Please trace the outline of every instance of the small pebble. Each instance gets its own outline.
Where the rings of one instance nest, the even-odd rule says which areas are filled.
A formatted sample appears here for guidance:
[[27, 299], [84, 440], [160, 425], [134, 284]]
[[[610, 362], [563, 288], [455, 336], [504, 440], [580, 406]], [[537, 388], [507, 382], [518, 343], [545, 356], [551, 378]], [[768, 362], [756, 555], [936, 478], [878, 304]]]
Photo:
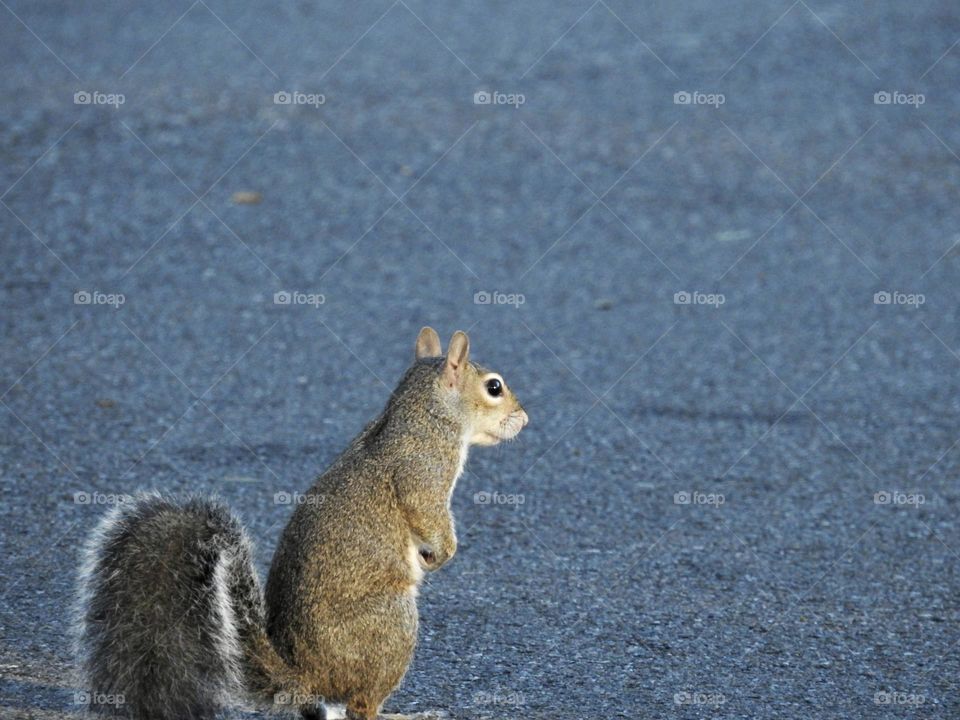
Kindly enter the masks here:
[[259, 204], [262, 200], [262, 194], [255, 191], [238, 191], [232, 194], [232, 201], [236, 204]]

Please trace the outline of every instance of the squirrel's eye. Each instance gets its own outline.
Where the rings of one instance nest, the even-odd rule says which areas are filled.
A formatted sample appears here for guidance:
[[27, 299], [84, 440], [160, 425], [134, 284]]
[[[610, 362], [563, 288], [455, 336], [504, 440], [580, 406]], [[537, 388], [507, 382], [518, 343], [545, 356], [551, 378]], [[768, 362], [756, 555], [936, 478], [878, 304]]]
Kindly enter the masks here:
[[486, 381], [486, 389], [490, 396], [494, 397], [498, 397], [502, 395], [503, 389], [501, 381], [496, 378], [492, 378]]

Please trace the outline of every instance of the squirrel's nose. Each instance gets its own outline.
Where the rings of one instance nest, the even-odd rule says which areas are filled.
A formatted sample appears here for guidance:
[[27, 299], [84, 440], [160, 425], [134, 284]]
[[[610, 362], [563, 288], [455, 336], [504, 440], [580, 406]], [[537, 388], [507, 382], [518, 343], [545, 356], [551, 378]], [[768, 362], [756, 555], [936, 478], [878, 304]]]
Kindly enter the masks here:
[[521, 427], [523, 427], [527, 425], [529, 419], [527, 414], [524, 409], [520, 408], [520, 410], [519, 410], [522, 423]]

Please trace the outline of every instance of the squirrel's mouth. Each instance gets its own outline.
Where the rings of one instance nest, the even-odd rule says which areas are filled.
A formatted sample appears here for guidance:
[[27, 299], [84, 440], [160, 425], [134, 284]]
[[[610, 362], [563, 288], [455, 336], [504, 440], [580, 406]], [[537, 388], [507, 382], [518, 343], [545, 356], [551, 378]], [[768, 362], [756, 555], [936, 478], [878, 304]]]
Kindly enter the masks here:
[[495, 429], [485, 430], [478, 430], [471, 438], [471, 444], [490, 446], [514, 439], [528, 422], [528, 415], [521, 409], [511, 413], [499, 422]]
[[528, 423], [528, 417], [524, 410], [519, 410], [512, 413], [501, 422], [498, 440], [510, 440], [517, 436], [523, 428]]

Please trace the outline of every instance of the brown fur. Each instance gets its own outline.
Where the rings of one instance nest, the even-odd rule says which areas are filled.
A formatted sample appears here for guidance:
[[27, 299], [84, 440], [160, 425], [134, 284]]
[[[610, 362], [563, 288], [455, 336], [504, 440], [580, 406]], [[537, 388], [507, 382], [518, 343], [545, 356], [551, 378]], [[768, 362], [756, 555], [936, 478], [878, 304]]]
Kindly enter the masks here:
[[[367, 427], [306, 494], [281, 537], [267, 583], [268, 631], [279, 653], [300, 673], [301, 683], [315, 695], [346, 704], [350, 718], [372, 718], [403, 677], [413, 655], [418, 625], [416, 591], [423, 570], [437, 570], [455, 554], [457, 543], [449, 501], [469, 443], [484, 433], [497, 432], [511, 415], [518, 432], [527, 417], [504, 383], [504, 397], [493, 406], [483, 400], [482, 380], [489, 372], [469, 361], [466, 334], [455, 335], [448, 358], [428, 356], [440, 348], [433, 331], [425, 327], [417, 341], [417, 360], [404, 376], [381, 416]], [[412, 557], [421, 567], [411, 564], [411, 545], [418, 551]]]

